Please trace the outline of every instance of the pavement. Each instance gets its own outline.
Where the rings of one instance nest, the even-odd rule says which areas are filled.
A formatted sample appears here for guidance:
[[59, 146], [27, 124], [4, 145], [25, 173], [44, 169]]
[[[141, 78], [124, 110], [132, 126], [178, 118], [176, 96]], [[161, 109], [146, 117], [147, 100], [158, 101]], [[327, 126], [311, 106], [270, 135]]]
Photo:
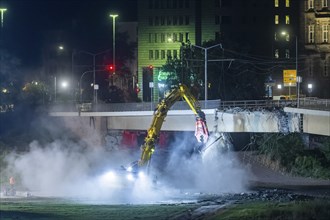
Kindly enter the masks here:
[[270, 167], [276, 167], [276, 164], [269, 164], [269, 166], [265, 166], [261, 161], [261, 158], [254, 152], [237, 152], [236, 155], [238, 159], [242, 164], [244, 166], [248, 168], [251, 173], [249, 181], [251, 188], [260, 188], [264, 187], [269, 188], [294, 189], [305, 189], [303, 190], [323, 189], [330, 190], [330, 180], [316, 179], [303, 177], [293, 176], [287, 173], [278, 171]]

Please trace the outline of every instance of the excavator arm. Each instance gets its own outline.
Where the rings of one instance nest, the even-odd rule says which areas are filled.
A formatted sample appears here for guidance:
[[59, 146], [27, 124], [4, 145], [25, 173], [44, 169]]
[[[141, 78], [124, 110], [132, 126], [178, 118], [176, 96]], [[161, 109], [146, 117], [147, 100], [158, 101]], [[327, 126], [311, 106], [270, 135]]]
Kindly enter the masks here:
[[155, 144], [158, 139], [161, 128], [167, 114], [170, 109], [176, 102], [182, 98], [184, 98], [187, 103], [196, 116], [196, 126], [195, 135], [198, 141], [204, 143], [207, 141], [209, 134], [204, 113], [201, 109], [200, 105], [196, 99], [191, 93], [185, 85], [180, 85], [169, 93], [157, 106], [155, 110], [153, 119], [150, 127], [147, 133], [144, 144], [140, 147], [142, 152], [138, 164], [140, 167], [148, 164], [155, 149]]

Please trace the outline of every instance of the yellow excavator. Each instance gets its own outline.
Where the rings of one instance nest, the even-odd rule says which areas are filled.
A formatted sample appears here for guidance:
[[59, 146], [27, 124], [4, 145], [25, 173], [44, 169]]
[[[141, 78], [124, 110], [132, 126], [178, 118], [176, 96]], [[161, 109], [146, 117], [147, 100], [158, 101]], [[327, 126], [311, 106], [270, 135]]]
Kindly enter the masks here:
[[141, 168], [146, 166], [149, 167], [150, 160], [153, 153], [155, 149], [155, 145], [158, 140], [160, 131], [163, 123], [168, 112], [173, 105], [180, 99], [184, 98], [187, 103], [196, 116], [196, 123], [195, 136], [200, 143], [204, 144], [207, 142], [209, 135], [204, 112], [202, 111], [199, 103], [195, 97], [190, 92], [186, 85], [181, 84], [171, 91], [157, 106], [155, 110], [153, 120], [149, 129], [148, 130], [144, 143], [141, 147], [141, 151], [142, 151], [140, 159], [135, 165]]

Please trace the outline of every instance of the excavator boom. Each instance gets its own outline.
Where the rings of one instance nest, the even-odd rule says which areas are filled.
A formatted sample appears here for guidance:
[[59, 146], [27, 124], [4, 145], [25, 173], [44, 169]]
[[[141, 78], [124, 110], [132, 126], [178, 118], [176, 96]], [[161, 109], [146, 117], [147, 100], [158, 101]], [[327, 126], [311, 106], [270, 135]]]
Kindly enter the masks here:
[[160, 130], [167, 114], [170, 109], [176, 102], [182, 98], [184, 98], [187, 103], [196, 116], [196, 126], [195, 135], [198, 141], [198, 142], [205, 143], [207, 142], [209, 134], [204, 113], [201, 109], [200, 105], [196, 99], [185, 85], [180, 85], [170, 92], [157, 106], [155, 110], [153, 119], [150, 127], [148, 131], [146, 136], [145, 141], [141, 148], [141, 157], [138, 163], [139, 167], [146, 165], [150, 160], [153, 153], [155, 149], [155, 144], [159, 137]]

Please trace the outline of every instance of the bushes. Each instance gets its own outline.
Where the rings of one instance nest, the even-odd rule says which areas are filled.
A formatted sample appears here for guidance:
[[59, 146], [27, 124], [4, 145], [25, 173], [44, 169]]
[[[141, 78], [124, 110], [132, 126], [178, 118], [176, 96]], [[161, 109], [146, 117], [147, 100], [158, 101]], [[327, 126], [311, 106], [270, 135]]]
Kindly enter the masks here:
[[280, 134], [264, 134], [258, 137], [256, 141], [259, 153], [264, 154], [272, 160], [275, 161], [279, 161], [280, 165], [285, 168], [286, 171], [291, 173], [295, 175], [299, 175], [307, 177], [321, 178], [330, 179], [330, 138], [324, 137], [322, 141], [323, 145], [319, 149], [309, 150], [304, 149], [304, 144], [302, 140], [301, 134], [297, 133], [293, 133], [288, 135]]

